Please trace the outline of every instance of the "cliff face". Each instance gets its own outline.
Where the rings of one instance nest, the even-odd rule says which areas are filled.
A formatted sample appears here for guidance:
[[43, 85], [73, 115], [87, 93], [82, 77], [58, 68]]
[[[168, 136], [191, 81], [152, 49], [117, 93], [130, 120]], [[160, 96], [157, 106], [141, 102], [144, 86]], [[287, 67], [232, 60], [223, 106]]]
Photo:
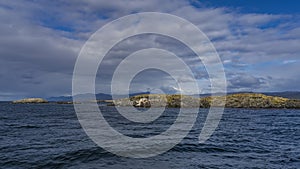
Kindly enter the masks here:
[[[195, 107], [208, 108], [212, 106], [217, 107], [219, 107], [225, 104], [225, 107], [230, 108], [300, 108], [300, 100], [292, 100], [285, 98], [280, 97], [268, 96], [262, 94], [248, 93], [243, 93], [239, 94], [235, 94], [224, 96], [217, 96], [211, 97], [197, 98], [189, 96], [179, 95], [174, 95], [152, 94], [148, 94], [140, 95], [122, 99], [114, 100], [114, 105], [119, 106], [126, 106], [147, 107], [153, 106], [156, 107]], [[214, 100], [214, 104], [212, 105], [212, 100]]]
[[23, 99], [14, 101], [12, 102], [16, 104], [19, 103], [47, 103], [49, 102], [41, 98], [27, 98], [25, 99]]

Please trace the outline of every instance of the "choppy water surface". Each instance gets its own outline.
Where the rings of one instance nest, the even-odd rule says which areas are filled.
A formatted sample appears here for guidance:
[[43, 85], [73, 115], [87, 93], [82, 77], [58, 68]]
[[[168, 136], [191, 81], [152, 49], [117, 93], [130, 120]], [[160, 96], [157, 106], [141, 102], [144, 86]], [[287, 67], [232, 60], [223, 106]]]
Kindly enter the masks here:
[[[190, 133], [181, 143], [169, 151], [165, 153], [155, 157], [143, 159], [135, 159], [120, 157], [112, 154], [97, 146], [85, 133], [81, 127], [77, 119], [76, 114], [72, 105], [40, 104], [23, 104], [17, 105], [6, 103], [0, 103], [0, 168], [161, 168], [165, 169], [170, 168], [175, 169], [180, 168], [300, 168], [300, 110], [272, 109], [226, 109], [222, 119], [217, 129], [209, 140], [203, 144], [198, 144], [198, 137], [208, 111], [207, 109], [200, 109], [197, 121]], [[149, 124], [141, 124], [131, 123], [120, 116], [113, 107], [104, 107], [101, 108], [107, 121], [119, 131], [129, 136], [136, 137], [150, 137], [166, 130], [176, 118], [178, 109], [167, 109], [165, 113], [158, 119], [154, 122]]]

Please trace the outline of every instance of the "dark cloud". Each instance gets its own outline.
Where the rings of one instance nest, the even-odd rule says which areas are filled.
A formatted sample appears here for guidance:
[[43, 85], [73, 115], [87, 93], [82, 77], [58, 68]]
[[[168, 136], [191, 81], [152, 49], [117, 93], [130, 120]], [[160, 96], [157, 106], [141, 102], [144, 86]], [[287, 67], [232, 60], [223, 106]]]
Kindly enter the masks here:
[[268, 83], [267, 84], [267, 79], [266, 79], [262, 77], [257, 77], [247, 74], [243, 73], [240, 73], [232, 75], [232, 77], [227, 77], [228, 79], [228, 88], [235, 91], [251, 91], [265, 88]]

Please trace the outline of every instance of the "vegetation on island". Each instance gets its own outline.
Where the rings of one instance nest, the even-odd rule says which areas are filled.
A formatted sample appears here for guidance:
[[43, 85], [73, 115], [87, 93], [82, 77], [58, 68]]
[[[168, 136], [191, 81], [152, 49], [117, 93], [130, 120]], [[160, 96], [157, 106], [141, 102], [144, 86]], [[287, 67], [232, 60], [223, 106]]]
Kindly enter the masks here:
[[48, 103], [48, 101], [41, 98], [27, 98], [19, 100], [18, 100], [11, 102], [16, 104], [19, 103], [25, 104], [28, 103]]
[[212, 106], [217, 107], [224, 106], [228, 108], [300, 108], [300, 100], [296, 100], [273, 96], [268, 96], [263, 94], [253, 93], [240, 93], [238, 94], [232, 94], [224, 96], [211, 96], [200, 98], [196, 98], [191, 96], [181, 95], [149, 94], [145, 94], [141, 95], [133, 96], [129, 98], [118, 99], [113, 101], [114, 105], [119, 106], [126, 106], [147, 107], [153, 106], [158, 107], [164, 106], [169, 107], [193, 107], [208, 108]]

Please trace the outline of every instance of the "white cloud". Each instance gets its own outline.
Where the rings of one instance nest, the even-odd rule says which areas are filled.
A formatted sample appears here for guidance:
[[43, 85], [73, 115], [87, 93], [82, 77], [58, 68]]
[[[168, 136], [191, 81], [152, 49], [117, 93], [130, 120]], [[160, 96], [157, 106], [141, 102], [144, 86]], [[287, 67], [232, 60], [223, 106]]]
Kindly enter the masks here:
[[296, 60], [286, 60], [282, 62], [284, 63], [282, 64], [286, 64], [295, 63], [298, 61]]

